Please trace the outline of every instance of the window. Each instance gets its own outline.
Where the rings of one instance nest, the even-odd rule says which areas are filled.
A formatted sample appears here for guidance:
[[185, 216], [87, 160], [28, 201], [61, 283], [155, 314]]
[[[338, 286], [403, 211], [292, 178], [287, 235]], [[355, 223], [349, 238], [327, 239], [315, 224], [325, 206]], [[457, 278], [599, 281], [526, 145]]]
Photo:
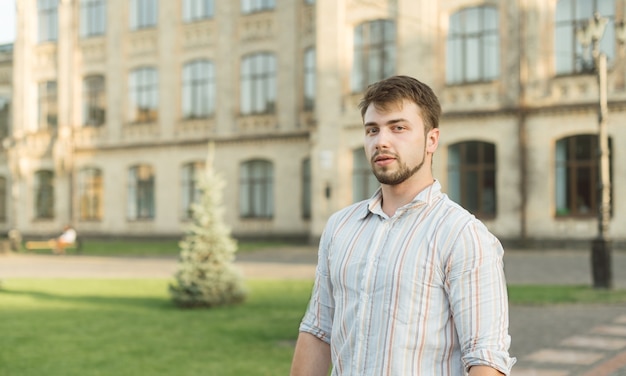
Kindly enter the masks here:
[[0, 96], [0, 139], [6, 137], [10, 134], [11, 114], [10, 97], [4, 97]]
[[95, 168], [84, 168], [79, 171], [78, 176], [79, 218], [82, 220], [101, 220], [103, 216], [103, 185], [102, 170]]
[[449, 31], [447, 39], [446, 78], [447, 83], [452, 84], [486, 81], [492, 80], [498, 77], [500, 73], [499, 62], [499, 49], [498, 12], [496, 7], [490, 6], [480, 6], [463, 9], [451, 15], [449, 25]]
[[100, 126], [105, 123], [106, 109], [105, 86], [104, 76], [98, 75], [86, 77], [83, 82], [83, 126]]
[[609, 61], [615, 56], [615, 26], [614, 22], [615, 8], [615, 0], [588, 0], [584, 1], [566, 0], [561, 0], [557, 2], [555, 25], [555, 70], [557, 74], [569, 74], [583, 72], [593, 68], [592, 56], [589, 51], [585, 54], [582, 47], [576, 37], [577, 29], [588, 22], [595, 12], [608, 19], [603, 38], [599, 42], [599, 49], [606, 54]]
[[[555, 183], [556, 191], [556, 216], [595, 216], [598, 212], [600, 201], [598, 189], [599, 185], [598, 135], [577, 135], [558, 140], [556, 144], [556, 179]], [[611, 148], [611, 140], [609, 140], [609, 151]]]
[[243, 14], [247, 14], [264, 11], [270, 10], [274, 9], [275, 5], [275, 0], [241, 0], [241, 6]]
[[89, 37], [103, 35], [106, 29], [106, 0], [81, 0], [80, 5], [80, 35], [83, 37]]
[[58, 37], [58, 0], [37, 0], [38, 22], [38, 37], [39, 42], [56, 41]]
[[244, 218], [271, 218], [273, 215], [273, 166], [271, 162], [263, 160], [252, 160], [242, 164], [240, 172], [240, 216]]
[[316, 63], [315, 48], [308, 48], [304, 54], [304, 109], [308, 111], [313, 110], [315, 106], [316, 86]]
[[305, 158], [302, 163], [302, 192], [301, 203], [302, 217], [305, 219], [311, 219], [312, 206], [311, 199], [312, 199], [311, 184], [312, 184], [311, 177], [311, 162], [310, 158]]
[[136, 30], [144, 28], [148, 28], [156, 26], [158, 17], [158, 0], [130, 0], [130, 24], [131, 30]]
[[241, 73], [241, 113], [244, 115], [271, 113], [275, 112], [276, 90], [276, 63], [274, 55], [270, 53], [258, 53], [246, 56], [242, 59]]
[[57, 127], [57, 117], [58, 113], [57, 104], [57, 85], [56, 81], [48, 81], [39, 83], [38, 88], [38, 130], [55, 130]]
[[213, 63], [206, 60], [196, 60], [185, 65], [183, 69], [183, 90], [182, 105], [184, 118], [197, 118], [206, 117], [214, 113], [215, 109], [215, 105], [216, 81]]
[[158, 77], [156, 69], [143, 67], [132, 71], [130, 75], [129, 90], [129, 107], [130, 121], [136, 123], [152, 122], [157, 120], [158, 114]]
[[373, 173], [370, 164], [367, 159], [363, 148], [358, 148], [353, 151], [353, 181], [352, 186], [353, 202], [356, 202], [368, 199], [376, 192], [380, 185], [377, 179]]
[[44, 170], [35, 171], [35, 190], [34, 194], [35, 200], [35, 219], [52, 219], [54, 216], [54, 175], [52, 171]]
[[200, 180], [202, 176], [206, 172], [205, 163], [200, 161], [190, 163], [183, 165], [181, 173], [181, 196], [182, 202], [181, 206], [182, 210], [182, 219], [192, 219], [192, 206], [200, 201], [201, 194], [200, 185]]
[[352, 75], [352, 93], [361, 92], [370, 84], [393, 75], [396, 69], [396, 30], [394, 21], [382, 20], [376, 20], [363, 23], [357, 26], [355, 30], [354, 41], [354, 55]]
[[4, 177], [0, 177], [0, 221], [4, 223], [7, 219], [7, 198], [8, 200], [7, 193], [7, 179]]
[[495, 144], [477, 141], [469, 141], [451, 145], [448, 149], [448, 190], [450, 198], [464, 207], [478, 217], [487, 218], [495, 217], [496, 213], [496, 149]]
[[147, 165], [140, 165], [129, 168], [128, 187], [128, 220], [152, 219], [155, 217], [155, 200], [154, 173], [152, 167]]
[[315, 4], [315, 0], [305, 0], [305, 4], [307, 4], [311, 5]]
[[183, 0], [183, 22], [192, 22], [204, 19], [212, 18], [214, 15], [214, 0]]

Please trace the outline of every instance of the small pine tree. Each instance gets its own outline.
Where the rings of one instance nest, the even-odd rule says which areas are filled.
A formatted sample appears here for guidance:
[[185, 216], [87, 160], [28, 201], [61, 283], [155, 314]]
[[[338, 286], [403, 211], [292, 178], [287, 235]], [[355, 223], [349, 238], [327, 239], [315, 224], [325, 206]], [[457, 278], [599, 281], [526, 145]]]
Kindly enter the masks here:
[[178, 266], [175, 276], [175, 282], [169, 285], [169, 292], [175, 304], [180, 307], [187, 308], [210, 307], [240, 303], [245, 299], [246, 293], [243, 282], [243, 278], [233, 264], [237, 247], [236, 241], [230, 236], [230, 231], [222, 220], [223, 208], [221, 204], [221, 195], [224, 185], [224, 181], [214, 173], [210, 165], [205, 177], [199, 181], [200, 201], [192, 206], [192, 222], [183, 239], [179, 244], [181, 249]]

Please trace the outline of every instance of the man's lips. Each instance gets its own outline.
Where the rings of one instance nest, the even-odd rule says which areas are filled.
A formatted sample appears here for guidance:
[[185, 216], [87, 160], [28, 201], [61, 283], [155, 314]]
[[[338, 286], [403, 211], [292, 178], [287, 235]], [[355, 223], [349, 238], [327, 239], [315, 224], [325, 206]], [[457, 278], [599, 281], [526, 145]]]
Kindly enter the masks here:
[[387, 165], [391, 163], [396, 160], [395, 156], [386, 154], [381, 154], [383, 155], [378, 155], [374, 156], [373, 161], [376, 165]]

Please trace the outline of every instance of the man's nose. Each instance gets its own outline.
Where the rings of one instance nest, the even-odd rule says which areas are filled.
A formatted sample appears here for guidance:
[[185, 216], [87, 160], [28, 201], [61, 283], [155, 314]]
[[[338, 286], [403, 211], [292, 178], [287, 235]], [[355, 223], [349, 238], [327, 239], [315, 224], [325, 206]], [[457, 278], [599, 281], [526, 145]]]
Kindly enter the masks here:
[[377, 150], [389, 148], [389, 144], [390, 136], [389, 131], [388, 131], [384, 128], [380, 130], [376, 136], [375, 142], [375, 146]]

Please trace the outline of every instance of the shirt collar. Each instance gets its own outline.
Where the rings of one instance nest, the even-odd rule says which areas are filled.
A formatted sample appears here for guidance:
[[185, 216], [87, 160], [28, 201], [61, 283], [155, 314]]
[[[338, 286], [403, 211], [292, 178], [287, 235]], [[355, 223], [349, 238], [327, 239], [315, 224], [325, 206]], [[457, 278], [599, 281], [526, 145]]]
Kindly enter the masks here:
[[[433, 183], [419, 192], [411, 202], [398, 209], [398, 212], [406, 210], [421, 204], [428, 204], [441, 195], [441, 186], [438, 180], [436, 178]], [[384, 217], [387, 217], [382, 210], [382, 192], [381, 188], [379, 188], [370, 199], [364, 202], [367, 204], [363, 213], [362, 218], [364, 218], [370, 214], [377, 214]]]

